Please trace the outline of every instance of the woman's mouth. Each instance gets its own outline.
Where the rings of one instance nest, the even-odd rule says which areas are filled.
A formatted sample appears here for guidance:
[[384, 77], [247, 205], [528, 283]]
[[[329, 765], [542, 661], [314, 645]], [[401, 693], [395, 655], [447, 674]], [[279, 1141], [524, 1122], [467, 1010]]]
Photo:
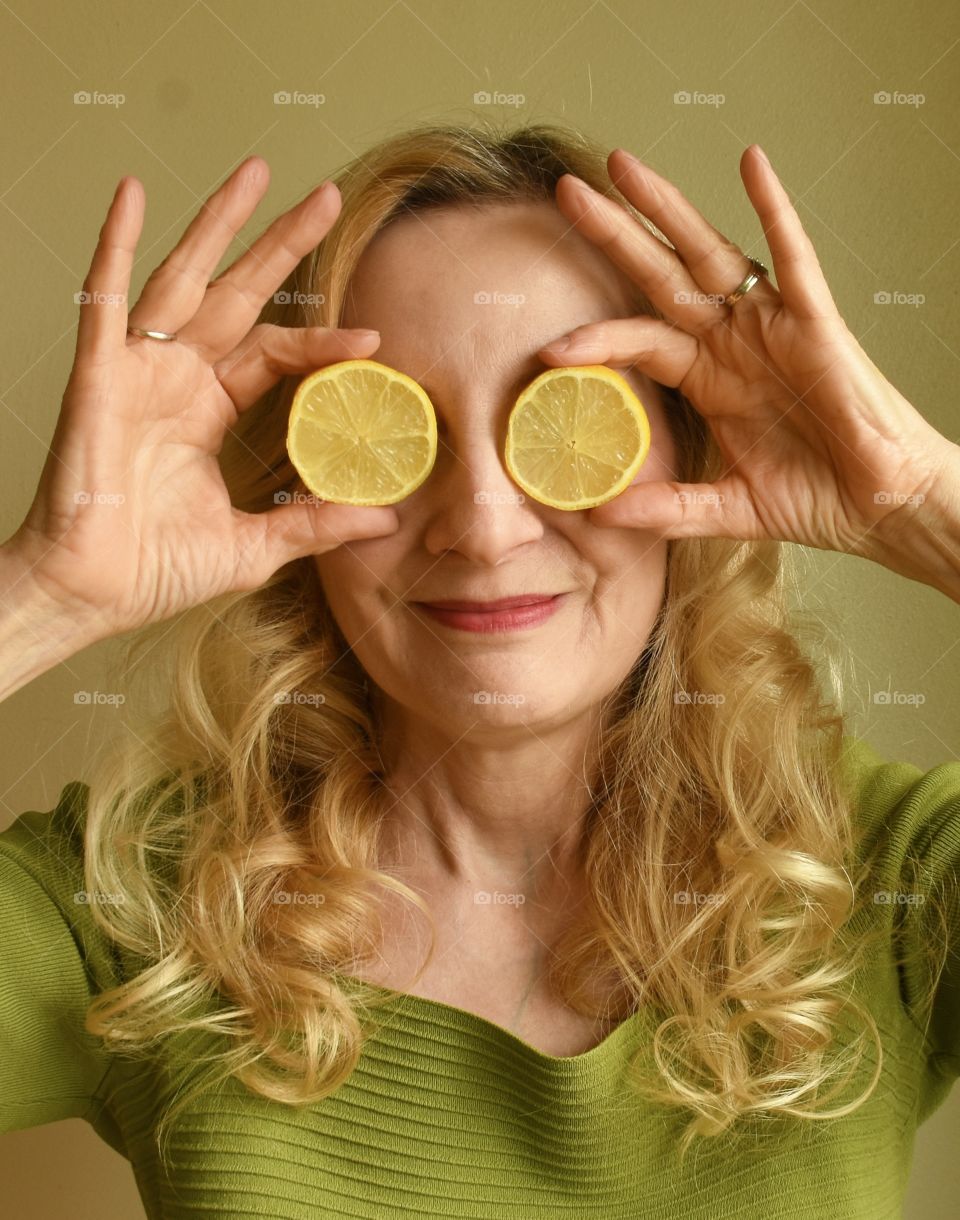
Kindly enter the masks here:
[[568, 594], [534, 594], [486, 602], [445, 601], [432, 603], [420, 602], [413, 603], [436, 621], [453, 628], [478, 633], [502, 632], [529, 628], [544, 622], [555, 612]]

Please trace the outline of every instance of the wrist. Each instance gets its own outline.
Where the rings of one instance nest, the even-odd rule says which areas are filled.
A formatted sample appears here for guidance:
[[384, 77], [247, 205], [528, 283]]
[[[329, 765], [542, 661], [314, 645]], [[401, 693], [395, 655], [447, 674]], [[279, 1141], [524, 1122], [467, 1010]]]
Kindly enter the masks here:
[[891, 513], [870, 539], [865, 555], [902, 575], [933, 587], [960, 604], [960, 446], [940, 436], [941, 441], [931, 463], [931, 473], [897, 511]]
[[0, 699], [5, 698], [38, 676], [109, 634], [86, 613], [66, 606], [43, 587], [28, 556], [11, 541], [0, 547]]

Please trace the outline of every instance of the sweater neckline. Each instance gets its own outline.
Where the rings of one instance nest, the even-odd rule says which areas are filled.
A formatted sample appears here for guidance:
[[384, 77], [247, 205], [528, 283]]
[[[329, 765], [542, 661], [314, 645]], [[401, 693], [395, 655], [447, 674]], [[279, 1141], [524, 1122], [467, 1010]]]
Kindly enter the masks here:
[[378, 1006], [404, 1011], [419, 1020], [453, 1033], [479, 1036], [481, 1040], [512, 1049], [530, 1061], [556, 1073], [579, 1074], [581, 1070], [614, 1058], [636, 1028], [644, 1011], [643, 1006], [638, 1007], [604, 1036], [598, 1043], [584, 1051], [572, 1056], [556, 1056], [540, 1050], [503, 1026], [477, 1013], [446, 1002], [402, 991], [334, 970], [333, 975], [345, 982], [385, 997]]

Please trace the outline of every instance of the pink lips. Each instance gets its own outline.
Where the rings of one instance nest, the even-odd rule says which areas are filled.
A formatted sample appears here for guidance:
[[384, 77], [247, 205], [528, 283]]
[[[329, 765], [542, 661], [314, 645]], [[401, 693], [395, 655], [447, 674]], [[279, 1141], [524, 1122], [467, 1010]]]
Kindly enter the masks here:
[[548, 601], [559, 595], [543, 593], [519, 596], [484, 602], [476, 602], [449, 600], [420, 603], [434, 608], [472, 612], [489, 612]]
[[566, 594], [561, 593], [554, 595], [530, 595], [483, 603], [418, 603], [421, 608], [434, 619], [448, 627], [480, 634], [514, 631], [534, 627], [550, 618], [564, 601]]

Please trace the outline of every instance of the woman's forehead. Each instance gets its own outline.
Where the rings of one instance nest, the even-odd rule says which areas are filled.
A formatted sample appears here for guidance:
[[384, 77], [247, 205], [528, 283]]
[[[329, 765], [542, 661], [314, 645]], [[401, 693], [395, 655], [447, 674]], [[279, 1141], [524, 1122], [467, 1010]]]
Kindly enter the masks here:
[[439, 296], [445, 285], [458, 290], [475, 282], [480, 293], [489, 280], [503, 283], [498, 289], [489, 284], [485, 291], [510, 296], [555, 292], [575, 292], [579, 295], [609, 297], [624, 303], [637, 291], [626, 275], [599, 249], [575, 230], [554, 204], [542, 200], [511, 203], [493, 202], [478, 208], [432, 208], [399, 217], [377, 233], [363, 253], [353, 274], [354, 290], [375, 294], [385, 282], [413, 294]]
[[[609, 318], [632, 317], [637, 311], [637, 290], [610, 260], [573, 230], [552, 203], [534, 202], [519, 204], [494, 204], [480, 209], [436, 208], [397, 219], [382, 230], [363, 254], [348, 295], [342, 324], [379, 328], [382, 343], [373, 357], [437, 389], [438, 396], [460, 395], [465, 386], [482, 381], [484, 394], [493, 384], [510, 393], [549, 367], [537, 357], [540, 347], [574, 328]], [[629, 378], [639, 390], [652, 384], [635, 369]]]

